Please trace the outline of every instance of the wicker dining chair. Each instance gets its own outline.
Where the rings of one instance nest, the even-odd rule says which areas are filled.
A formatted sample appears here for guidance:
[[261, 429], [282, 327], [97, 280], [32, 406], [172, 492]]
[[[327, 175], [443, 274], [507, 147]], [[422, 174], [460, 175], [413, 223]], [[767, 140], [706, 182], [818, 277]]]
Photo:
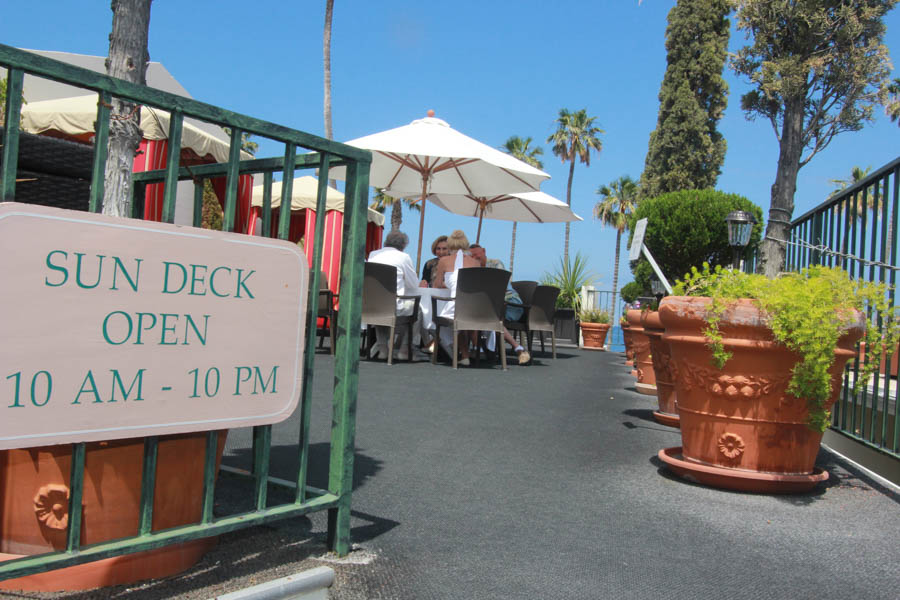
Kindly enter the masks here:
[[[436, 309], [434, 312], [435, 336], [439, 339], [441, 327], [452, 328], [453, 334], [452, 360], [454, 369], [458, 369], [458, 332], [463, 331], [491, 331], [496, 333], [498, 353], [503, 370], [507, 370], [506, 355], [502, 337], [505, 308], [504, 296], [511, 275], [509, 271], [494, 268], [471, 267], [458, 270], [454, 314], [452, 318], [438, 316]], [[475, 358], [477, 363], [481, 348], [476, 347]], [[436, 362], [436, 352], [432, 352], [432, 363]]]
[[318, 311], [317, 315], [321, 322], [321, 327], [317, 327], [317, 334], [319, 337], [319, 349], [323, 347], [325, 336], [330, 336], [330, 352], [333, 356], [335, 352], [336, 328], [336, 311], [334, 307], [334, 301], [335, 295], [330, 288], [327, 276], [324, 272], [320, 271], [320, 286], [318, 300]]
[[[376, 263], [366, 262], [364, 272], [361, 321], [368, 326], [385, 326], [389, 328], [388, 352], [387, 363], [392, 365], [395, 329], [399, 326], [407, 325], [408, 360], [412, 363], [413, 355], [413, 328], [419, 309], [420, 295], [397, 295], [397, 270], [395, 266]], [[397, 315], [397, 299], [409, 299], [414, 300], [413, 311], [411, 315]], [[371, 349], [371, 343], [365, 349], [367, 357]]]
[[[522, 303], [525, 312], [522, 318], [516, 321], [506, 321], [505, 325], [511, 333], [518, 331], [524, 333], [527, 339], [528, 351], [532, 353], [533, 332], [539, 332], [542, 353], [545, 353], [544, 338], [544, 332], [549, 332], [551, 337], [552, 357], [556, 359], [556, 351], [554, 325], [556, 300], [560, 292], [559, 288], [552, 286], [537, 285], [534, 290], [530, 303]], [[521, 306], [515, 303], [507, 303], [516, 306]]]

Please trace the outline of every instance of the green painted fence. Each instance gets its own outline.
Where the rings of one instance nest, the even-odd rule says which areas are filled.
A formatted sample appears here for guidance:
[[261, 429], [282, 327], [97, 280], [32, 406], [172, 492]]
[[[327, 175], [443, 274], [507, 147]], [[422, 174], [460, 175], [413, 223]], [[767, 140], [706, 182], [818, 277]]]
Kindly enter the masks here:
[[[272, 425], [253, 428], [253, 511], [216, 518], [212, 512], [216, 481], [215, 462], [218, 433], [206, 432], [206, 445], [202, 521], [157, 532], [151, 529], [158, 440], [155, 436], [145, 439], [139, 534], [133, 537], [86, 546], [80, 546], [82, 494], [84, 482], [85, 443], [73, 444], [67, 548], [63, 551], [37, 555], [0, 563], [0, 580], [187, 541], [322, 510], [328, 510], [328, 544], [339, 556], [350, 552], [350, 513], [359, 353], [360, 322], [370, 153], [359, 149], [180, 96], [133, 84], [0, 44], [0, 66], [9, 70], [0, 167], [0, 201], [15, 201], [22, 89], [25, 74], [58, 81], [99, 93], [89, 207], [94, 213], [101, 210], [109, 133], [109, 105], [113, 97], [165, 110], [172, 115], [169, 133], [169, 165], [166, 169], [136, 174], [132, 216], [140, 215], [140, 187], [150, 183], [166, 182], [163, 221], [174, 222], [176, 180], [193, 180], [195, 187], [193, 223], [199, 227], [204, 179], [227, 176], [223, 230], [233, 231], [240, 174], [261, 174], [267, 187], [262, 216], [266, 236], [272, 219], [271, 192], [272, 174], [282, 174], [282, 206], [289, 206], [295, 170], [319, 170], [317, 214], [325, 215], [326, 174], [330, 167], [347, 166], [341, 276], [341, 303], [337, 318], [338, 335], [336, 343], [328, 485], [326, 490], [307, 485], [313, 369], [320, 269], [310, 269], [307, 321], [308, 331], [299, 410], [300, 432], [297, 448], [299, 468], [293, 483], [268, 477]], [[181, 169], [174, 157], [179, 156], [180, 134], [185, 116], [232, 129], [229, 162]], [[240, 161], [240, 142], [244, 132], [284, 144], [284, 157]], [[272, 484], [289, 487], [294, 501], [275, 505], [268, 503], [267, 492]], [[324, 239], [324, 218], [317, 219], [312, 265], [321, 265]], [[280, 211], [277, 237], [288, 239], [290, 210]]]

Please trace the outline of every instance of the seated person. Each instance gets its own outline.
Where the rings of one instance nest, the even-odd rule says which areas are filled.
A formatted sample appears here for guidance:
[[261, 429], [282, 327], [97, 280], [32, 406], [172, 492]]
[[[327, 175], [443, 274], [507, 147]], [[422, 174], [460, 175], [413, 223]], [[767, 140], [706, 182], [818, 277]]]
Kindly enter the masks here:
[[[469, 242], [462, 230], [455, 230], [447, 239], [448, 254], [442, 257], [438, 261], [434, 276], [434, 287], [449, 289], [451, 297], [456, 295], [457, 272], [461, 268], [481, 266], [478, 262], [467, 253]], [[460, 332], [458, 343], [461, 358], [459, 364], [465, 366], [469, 366], [469, 344], [471, 340], [471, 335]], [[445, 328], [441, 330], [440, 342], [448, 354], [452, 354], [453, 341], [452, 336], [452, 331]], [[436, 316], [452, 319], [455, 313], [455, 301], [443, 302]]]
[[[469, 246], [472, 257], [483, 267], [496, 268], [505, 270], [503, 263], [496, 259], [488, 259], [484, 248], [478, 244], [473, 244]], [[513, 348], [517, 355], [519, 364], [527, 364], [531, 361], [530, 353], [526, 351], [524, 347], [517, 343], [504, 326], [503, 333], [504, 340]], [[507, 306], [506, 318], [509, 320], [518, 320], [522, 315], [524, 311], [523, 307], [513, 306]], [[521, 300], [516, 292], [508, 285], [505, 300], [515, 302], [521, 305]], [[490, 336], [488, 343], [488, 349], [493, 351], [493, 336]]]
[[428, 287], [434, 287], [434, 278], [435, 268], [439, 259], [448, 254], [447, 243], [448, 236], [442, 234], [432, 243], [431, 250], [435, 257], [427, 261], [423, 267], [422, 278], [428, 285]]
[[[426, 282], [418, 280], [410, 256], [404, 252], [409, 240], [407, 235], [399, 230], [395, 230], [388, 233], [385, 239], [385, 246], [370, 253], [367, 261], [397, 267], [397, 296], [410, 295], [415, 287], [427, 287]], [[385, 326], [376, 326], [376, 344], [372, 350], [372, 358], [380, 357], [387, 358], [389, 328]], [[397, 315], [411, 315], [415, 304], [414, 300], [397, 298]], [[414, 342], [417, 346], [420, 338], [420, 323], [418, 318], [414, 330]], [[403, 360], [408, 358], [404, 349], [398, 353], [398, 359]], [[423, 358], [417, 354], [414, 358]]]

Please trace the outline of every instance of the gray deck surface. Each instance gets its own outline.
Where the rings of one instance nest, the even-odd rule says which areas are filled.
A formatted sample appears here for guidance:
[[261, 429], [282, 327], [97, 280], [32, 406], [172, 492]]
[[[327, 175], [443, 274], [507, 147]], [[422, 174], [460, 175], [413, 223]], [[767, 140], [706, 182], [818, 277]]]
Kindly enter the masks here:
[[[75, 594], [0, 594], [1, 598], [126, 598], [134, 600], [169, 598], [208, 598], [323, 564], [337, 571], [331, 599], [457, 599], [740, 598], [895, 599], [900, 597], [899, 540], [900, 498], [823, 449], [818, 462], [832, 477], [807, 495], [785, 496], [735, 493], [694, 485], [671, 476], [655, 458], [659, 448], [680, 445], [680, 432], [652, 421], [655, 398], [637, 394], [622, 354], [561, 349], [557, 361], [538, 354], [532, 367], [511, 366], [506, 374], [492, 364], [455, 371], [446, 365], [361, 363], [352, 541], [356, 549], [346, 560], [330, 560], [324, 546], [325, 514], [278, 522], [222, 536], [218, 546], [189, 572], [160, 581]], [[324, 487], [330, 414], [331, 356], [318, 354], [312, 450], [312, 484]], [[294, 418], [273, 428], [272, 475], [291, 478], [298, 424]], [[231, 432], [225, 464], [249, 465], [249, 431]], [[233, 480], [223, 476], [217, 498], [217, 515], [241, 509]]]

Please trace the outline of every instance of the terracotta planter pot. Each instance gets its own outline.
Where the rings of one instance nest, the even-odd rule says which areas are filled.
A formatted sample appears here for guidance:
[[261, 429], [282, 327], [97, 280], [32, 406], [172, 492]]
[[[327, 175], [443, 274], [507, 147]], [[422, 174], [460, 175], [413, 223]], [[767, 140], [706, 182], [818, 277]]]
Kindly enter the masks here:
[[604, 347], [605, 341], [611, 325], [603, 323], [589, 323], [581, 322], [580, 324], [584, 343], [584, 347], [599, 349]]
[[[65, 549], [71, 461], [71, 444], [4, 451], [0, 452], [0, 560]], [[86, 444], [81, 539], [82, 546], [138, 534], [143, 452], [143, 438]], [[216, 544], [213, 537], [0, 582], [0, 589], [55, 591], [88, 589], [168, 576], [189, 568]], [[204, 433], [159, 437], [152, 529], [159, 530], [200, 521], [202, 513], [203, 473], [206, 438]], [[219, 432], [217, 458], [217, 470], [224, 448], [227, 432]]]
[[645, 334], [649, 340], [653, 367], [655, 376], [659, 409], [653, 413], [654, 418], [660, 423], [668, 426], [679, 427], [679, 419], [677, 407], [677, 398], [670, 369], [671, 355], [669, 344], [662, 339], [665, 330], [660, 319], [658, 311], [645, 311], [641, 318]]
[[[724, 313], [720, 325], [725, 348], [734, 354], [721, 371], [712, 364], [712, 352], [703, 333], [709, 298], [669, 296], [660, 305], [660, 318], [666, 329], [662, 339], [670, 344], [683, 446], [660, 451], [660, 457], [677, 473], [710, 485], [748, 491], [794, 492], [807, 490], [828, 477], [828, 473], [814, 468], [822, 433], [809, 428], [807, 401], [786, 394], [792, 368], [800, 358], [776, 342], [760, 311], [748, 300], [742, 300]], [[855, 342], [864, 334], [865, 322], [861, 314], [839, 342], [831, 372], [833, 393], [825, 408], [830, 408], [840, 393], [842, 371], [847, 360], [855, 355]]]
[[623, 333], [623, 340], [625, 347], [626, 363], [625, 361], [626, 366], [633, 366], [633, 341], [631, 335], [630, 327], [627, 323], [620, 325]]
[[635, 372], [637, 379], [636, 388], [638, 392], [650, 395], [656, 395], [655, 376], [653, 368], [649, 339], [646, 335], [641, 321], [642, 311], [637, 309], [627, 310], [626, 318], [629, 322], [634, 352]]

